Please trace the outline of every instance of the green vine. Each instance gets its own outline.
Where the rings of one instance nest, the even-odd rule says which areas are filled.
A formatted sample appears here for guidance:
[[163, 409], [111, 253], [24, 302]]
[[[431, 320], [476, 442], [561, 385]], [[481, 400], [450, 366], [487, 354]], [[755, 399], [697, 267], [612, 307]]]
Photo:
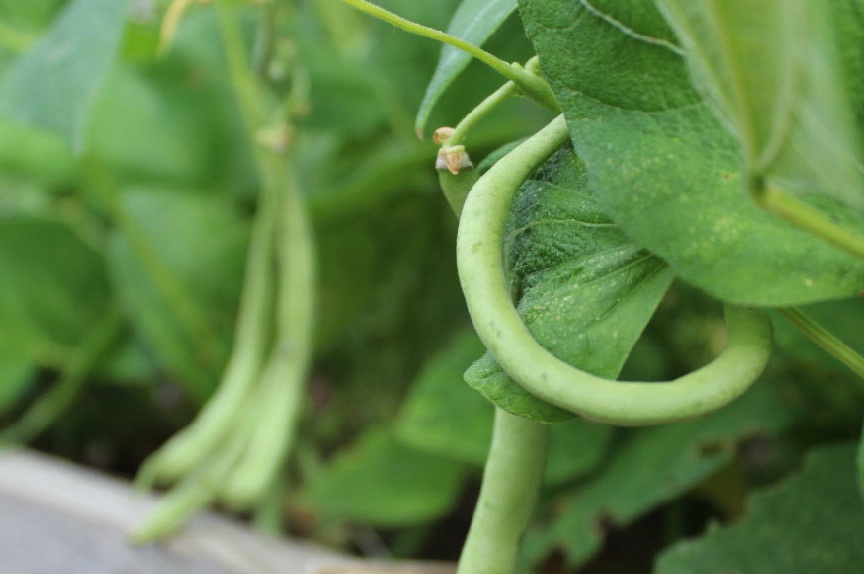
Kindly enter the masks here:
[[857, 375], [859, 384], [864, 384], [864, 358], [856, 351], [847, 345], [800, 309], [793, 308], [780, 309], [780, 313], [793, 325], [813, 342], [827, 352]]
[[97, 323], [74, 352], [62, 370], [59, 379], [51, 390], [41, 396], [35, 404], [14, 423], [0, 432], [0, 445], [18, 443], [26, 443], [37, 437], [49, 426], [72, 404], [94, 368], [120, 338], [124, 324], [118, 309], [112, 305], [102, 320]]
[[780, 216], [797, 226], [821, 238], [831, 244], [855, 256], [864, 259], [864, 237], [856, 232], [839, 225], [828, 216], [811, 206], [781, 189], [766, 184], [760, 177], [750, 187], [750, 192], [756, 203], [763, 208]]
[[457, 574], [505, 573], [514, 572], [520, 539], [532, 516], [536, 500], [543, 482], [549, 439], [549, 426], [496, 409], [493, 436], [483, 475], [483, 481], [468, 535], [460, 557]]
[[435, 29], [412, 22], [365, 0], [341, 0], [345, 3], [374, 17], [391, 24], [407, 32], [435, 40], [455, 47], [466, 52], [516, 84], [524, 93], [552, 111], [560, 112], [560, 107], [548, 83], [536, 73], [517, 64], [510, 64], [473, 44]]

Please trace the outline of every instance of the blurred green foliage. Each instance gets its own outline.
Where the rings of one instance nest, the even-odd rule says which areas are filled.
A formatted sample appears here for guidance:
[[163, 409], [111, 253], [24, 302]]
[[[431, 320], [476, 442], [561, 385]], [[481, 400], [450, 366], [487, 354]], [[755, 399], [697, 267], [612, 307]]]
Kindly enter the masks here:
[[[155, 50], [165, 1], [0, 0], [0, 423], [10, 424], [92, 354], [85, 386], [36, 443], [40, 447], [120, 473], [131, 474], [143, 455], [185, 423], [211, 394], [228, 357], [258, 186], [227, 72], [215, 15], [207, 6], [191, 6], [166, 54]], [[442, 49], [355, 13], [336, 0], [297, 0], [295, 17], [274, 31], [265, 76], [275, 85], [305, 82], [309, 89], [290, 147], [314, 226], [318, 263], [315, 359], [290, 478], [286, 515], [292, 527], [310, 537], [356, 545], [355, 526], [381, 528], [397, 553], [424, 547], [442, 520], [465, 514], [459, 498], [473, 493], [491, 433], [492, 407], [462, 381], [463, 373], [484, 351], [470, 329], [454, 268], [455, 221], [437, 187], [434, 144], [416, 139], [413, 122]], [[811, 447], [859, 437], [864, 391], [853, 375], [777, 317], [777, 353], [764, 383], [731, 408], [706, 418], [661, 428], [630, 430], [573, 421], [555, 426], [538, 521], [527, 535], [523, 566], [534, 572], [562, 561], [573, 569], [600, 551], [607, 536], [645, 520], [668, 537], [651, 543], [652, 552], [717, 520], [737, 518], [752, 491], [792, 472]], [[707, 189], [725, 194], [724, 215], [745, 200], [712, 149], [700, 149], [707, 132], [729, 143], [706, 109], [654, 114], [670, 103], [656, 94], [676, 84], [685, 105], [699, 98], [680, 61], [647, 83], [631, 69], [604, 75], [612, 99], [625, 95], [613, 114], [576, 89], [569, 104], [589, 126], [573, 135], [580, 158], [603, 169], [589, 175], [592, 201], [574, 206], [615, 220], [614, 240], [652, 251], [688, 280], [715, 295], [762, 304], [849, 296], [861, 287], [861, 265], [811, 242], [797, 250], [798, 231], [769, 224], [762, 213], [741, 206], [741, 225], [752, 242], [746, 274], [723, 246], [723, 234], [688, 251], [694, 221], [718, 209], [715, 197], [697, 190], [682, 196], [669, 180], [653, 179], [657, 194], [673, 197], [645, 218], [645, 205], [630, 201], [634, 182], [650, 178], [661, 149], [676, 154], [688, 177], [718, 174]], [[802, 474], [771, 494], [760, 495], [743, 523], [708, 534], [703, 542], [673, 548], [658, 562], [658, 572], [715, 572], [690, 566], [729, 554], [758, 557], [751, 544], [807, 547], [813, 533], [854, 501], [852, 450], [843, 446], [815, 453]], [[622, 368], [626, 378], [669, 378], [698, 367], [718, 350], [717, 303], [687, 283], [675, 282]], [[470, 136], [475, 161], [536, 129], [549, 114], [518, 98], [492, 113]], [[604, 46], [596, 23], [569, 30], [548, 19], [551, 2], [524, 2], [523, 16], [542, 56], [569, 42], [593, 44], [597, 70], [621, 45]], [[453, 125], [500, 82], [492, 73], [472, 62], [446, 92], [437, 93], [427, 126]], [[863, 353], [864, 300], [859, 297], [812, 304], [807, 311]], [[379, 3], [414, 21], [445, 30], [460, 2], [392, 0]], [[526, 61], [534, 52], [518, 17], [501, 15], [504, 22], [487, 47], [507, 60]], [[563, 49], [546, 71], [561, 83], [591, 91], [603, 85], [594, 73], [571, 77]], [[109, 344], [93, 353], [87, 339], [112, 312], [123, 320]], [[819, 544], [860, 539], [860, 517], [851, 512]], [[817, 263], [817, 295], [791, 278], [803, 261]], [[680, 530], [680, 508], [695, 500], [707, 501], [708, 511], [693, 512], [694, 528]], [[623, 43], [637, 69], [654, 50], [629, 39]], [[556, 231], [545, 238], [546, 255], [574, 255]], [[261, 29], [259, 9], [247, 5], [242, 13], [250, 39]], [[794, 503], [811, 510], [806, 525], [795, 525]], [[609, 375], [621, 368], [626, 352], [610, 359]], [[620, 152], [606, 162], [609, 133]], [[644, 139], [631, 137], [634, 123], [642, 121]], [[659, 23], [653, 3], [638, 3]], [[650, 568], [636, 557], [628, 572]], [[671, 145], [662, 130], [684, 135]], [[589, 184], [565, 182], [558, 193]], [[728, 144], [719, 157], [735, 164]], [[681, 129], [687, 120], [707, 131]], [[515, 217], [544, 217], [525, 209]], [[551, 197], [553, 211], [568, 201]], [[495, 3], [509, 15], [512, 3]], [[835, 555], [856, 565], [857, 556]]]

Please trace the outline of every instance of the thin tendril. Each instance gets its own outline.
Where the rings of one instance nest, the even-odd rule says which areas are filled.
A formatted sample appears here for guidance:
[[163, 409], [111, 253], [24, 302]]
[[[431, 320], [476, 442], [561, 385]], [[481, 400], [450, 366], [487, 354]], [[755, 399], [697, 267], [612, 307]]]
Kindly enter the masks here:
[[779, 310], [784, 317], [813, 342], [854, 372], [859, 377], [858, 382], [864, 385], [864, 358], [858, 352], [851, 348], [813, 319], [797, 308], [784, 308]]
[[439, 41], [462, 50], [484, 63], [519, 86], [525, 93], [543, 105], [556, 112], [560, 111], [560, 107], [548, 84], [541, 77], [519, 66], [512, 65], [471, 43], [436, 29], [412, 22], [365, 0], [341, 0], [345, 3], [363, 12], [397, 27], [407, 32]]

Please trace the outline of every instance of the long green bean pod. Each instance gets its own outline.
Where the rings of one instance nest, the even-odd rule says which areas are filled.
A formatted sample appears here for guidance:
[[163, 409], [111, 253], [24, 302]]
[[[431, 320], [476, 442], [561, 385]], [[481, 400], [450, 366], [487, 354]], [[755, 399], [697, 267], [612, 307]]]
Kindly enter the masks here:
[[676, 421], [703, 415], [727, 404], [742, 394], [761, 374], [771, 354], [772, 333], [770, 321], [762, 312], [727, 305], [725, 312], [728, 335], [727, 347], [709, 364], [680, 378], [667, 382], [622, 382], [595, 376], [560, 360], [536, 341], [514, 307], [505, 277], [502, 248], [506, 219], [513, 197], [523, 182], [569, 138], [564, 116], [558, 117], [494, 165], [472, 188], [461, 215], [457, 247], [457, 260], [460, 279], [475, 329], [488, 349], [511, 378], [532, 394], [552, 404], [593, 420], [623, 425], [642, 425]]

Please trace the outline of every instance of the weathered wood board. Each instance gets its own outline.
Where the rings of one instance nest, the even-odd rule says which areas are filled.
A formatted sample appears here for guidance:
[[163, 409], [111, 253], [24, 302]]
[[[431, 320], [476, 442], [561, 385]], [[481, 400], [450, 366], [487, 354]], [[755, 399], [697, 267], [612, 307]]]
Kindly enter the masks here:
[[136, 546], [129, 543], [128, 534], [154, 508], [155, 498], [134, 493], [127, 483], [27, 450], [0, 450], [0, 574], [416, 574], [451, 574], [456, 570], [450, 565], [366, 562], [308, 544], [269, 537], [214, 513], [205, 513], [193, 520], [183, 531], [164, 543]]

